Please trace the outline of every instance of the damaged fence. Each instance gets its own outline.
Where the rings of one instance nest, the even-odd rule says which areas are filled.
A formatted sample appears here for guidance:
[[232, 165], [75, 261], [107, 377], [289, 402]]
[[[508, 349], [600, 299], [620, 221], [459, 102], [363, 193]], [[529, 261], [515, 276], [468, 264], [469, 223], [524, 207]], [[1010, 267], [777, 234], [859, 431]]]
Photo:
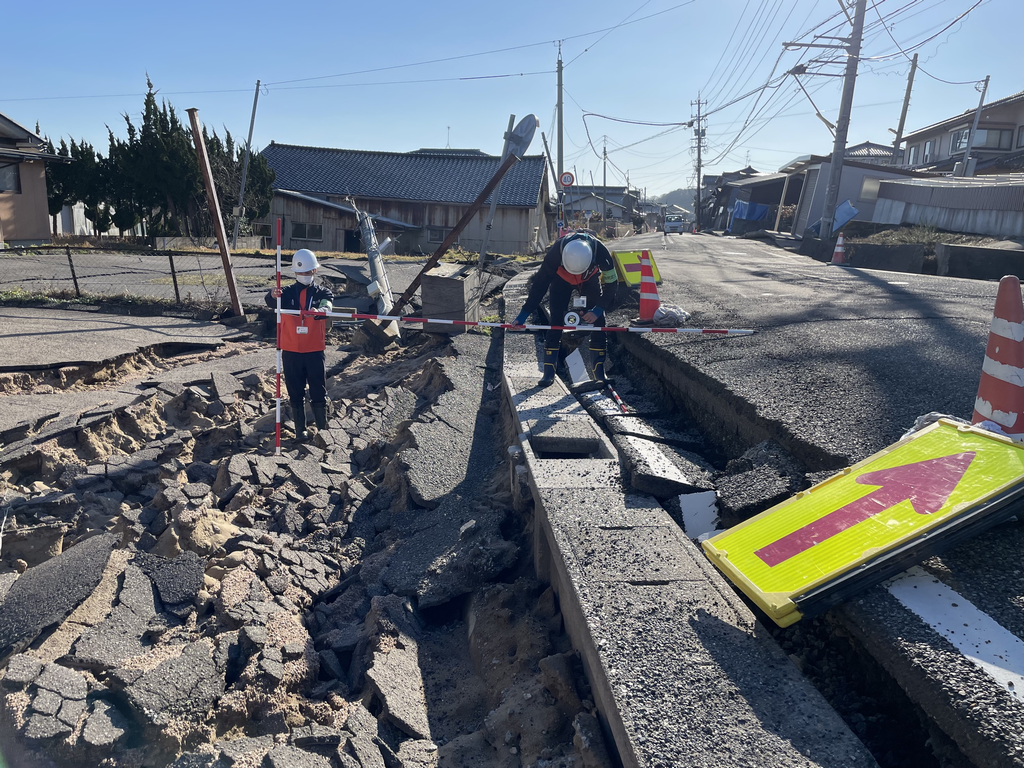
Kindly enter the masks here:
[[[0, 251], [0, 295], [23, 293], [68, 297], [99, 296], [108, 297], [127, 296], [154, 299], [181, 305], [193, 305], [203, 303], [228, 303], [230, 298], [220, 256], [217, 252], [101, 251], [83, 251], [65, 247]], [[263, 298], [274, 282], [273, 257], [232, 254], [232, 263], [242, 304], [263, 306]]]

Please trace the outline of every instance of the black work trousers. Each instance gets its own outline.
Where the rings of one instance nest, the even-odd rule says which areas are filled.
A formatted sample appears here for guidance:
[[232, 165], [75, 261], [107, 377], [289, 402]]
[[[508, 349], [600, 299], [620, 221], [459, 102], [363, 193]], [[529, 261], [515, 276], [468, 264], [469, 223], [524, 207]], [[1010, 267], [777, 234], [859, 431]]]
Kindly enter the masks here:
[[314, 405], [326, 404], [326, 372], [324, 351], [308, 352], [298, 352], [282, 351], [283, 374], [289, 398], [293, 405], [302, 408], [305, 390], [308, 383], [310, 402]]
[[[554, 277], [549, 290], [549, 300], [551, 325], [565, 325], [564, 317], [568, 310], [574, 286], [559, 277]], [[596, 273], [578, 287], [579, 292], [587, 301], [586, 308], [574, 308], [581, 317], [580, 325], [586, 323], [581, 319], [585, 312], [600, 305], [602, 294], [600, 273]], [[559, 346], [562, 333], [560, 330], [549, 330], [546, 335], [545, 346], [550, 349]], [[606, 334], [594, 332], [591, 337], [592, 346], [601, 346], [605, 344]], [[605, 318], [602, 314], [593, 325], [605, 326]]]

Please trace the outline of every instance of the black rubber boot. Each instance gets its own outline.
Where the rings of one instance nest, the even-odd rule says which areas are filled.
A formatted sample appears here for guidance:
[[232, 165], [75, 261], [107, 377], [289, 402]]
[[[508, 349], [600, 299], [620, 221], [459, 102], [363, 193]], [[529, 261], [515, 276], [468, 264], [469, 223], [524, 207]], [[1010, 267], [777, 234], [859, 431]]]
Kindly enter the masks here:
[[606, 370], [607, 358], [607, 341], [603, 346], [599, 347], [591, 346], [590, 350], [592, 369], [594, 374], [595, 380], [603, 382], [609, 381]]
[[549, 348], [547, 346], [544, 350], [543, 371], [543, 376], [538, 382], [538, 386], [543, 387], [550, 386], [554, 380], [556, 371], [556, 367], [560, 347]]
[[292, 401], [291, 402], [291, 409], [296, 439], [302, 441], [308, 440], [309, 436], [306, 426], [306, 419], [304, 405], [304, 400]]
[[316, 426], [318, 430], [322, 431], [327, 429], [327, 408], [326, 403], [315, 403], [311, 405], [313, 412]]

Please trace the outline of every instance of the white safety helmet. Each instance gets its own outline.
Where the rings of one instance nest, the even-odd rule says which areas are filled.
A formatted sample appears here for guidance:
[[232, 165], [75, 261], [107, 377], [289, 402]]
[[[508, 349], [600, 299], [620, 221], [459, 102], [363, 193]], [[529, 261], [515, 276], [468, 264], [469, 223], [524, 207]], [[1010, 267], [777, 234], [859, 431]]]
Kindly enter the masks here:
[[307, 249], [301, 249], [296, 251], [292, 259], [292, 271], [297, 273], [300, 272], [308, 272], [319, 268], [319, 264], [315, 254], [311, 251]]
[[593, 252], [591, 244], [585, 239], [571, 239], [562, 246], [562, 266], [569, 273], [575, 275], [583, 274], [591, 265], [593, 261]]

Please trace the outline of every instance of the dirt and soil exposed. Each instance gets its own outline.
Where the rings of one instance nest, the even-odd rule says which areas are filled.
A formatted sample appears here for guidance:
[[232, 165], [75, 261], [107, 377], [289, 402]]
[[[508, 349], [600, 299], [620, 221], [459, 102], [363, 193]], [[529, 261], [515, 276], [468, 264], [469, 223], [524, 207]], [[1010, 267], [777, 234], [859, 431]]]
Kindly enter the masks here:
[[299, 444], [286, 426], [281, 457], [274, 455], [274, 371], [246, 362], [268, 352], [266, 343], [246, 342], [174, 359], [144, 353], [96, 369], [3, 375], [0, 395], [39, 394], [140, 383], [140, 396], [129, 407], [14, 430], [4, 436], [0, 550], [1, 754], [14, 766], [304, 766], [328, 768], [423, 766], [610, 766], [585, 677], [564, 633], [554, 592], [534, 579], [526, 516], [512, 510], [506, 447], [513, 439], [500, 407], [497, 370], [485, 362], [494, 339], [470, 334], [455, 340], [408, 330], [404, 344], [383, 350], [361, 344], [359, 331], [336, 327], [329, 357], [332, 409], [327, 428]]

